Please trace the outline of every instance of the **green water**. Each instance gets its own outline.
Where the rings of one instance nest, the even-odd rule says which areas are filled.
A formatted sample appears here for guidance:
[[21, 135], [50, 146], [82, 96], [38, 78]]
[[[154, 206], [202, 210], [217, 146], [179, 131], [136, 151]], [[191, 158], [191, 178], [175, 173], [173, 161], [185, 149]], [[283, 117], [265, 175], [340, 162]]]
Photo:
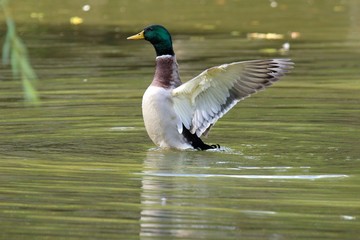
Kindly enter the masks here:
[[[275, 9], [270, 6], [271, 1], [87, 1], [27, 1], [21, 4], [13, 0], [12, 7], [20, 35], [29, 49], [30, 59], [40, 79], [39, 90], [43, 104], [35, 109], [23, 103], [21, 84], [12, 79], [9, 67], [0, 67], [0, 239], [308, 239], [359, 239], [360, 233], [360, 150], [359, 146], [360, 132], [360, 3], [354, 0], [334, 1], [278, 1]], [[183, 81], [189, 79], [208, 67], [234, 61], [275, 57], [290, 57], [296, 64], [295, 70], [275, 86], [240, 103], [215, 125], [206, 142], [217, 143], [227, 149], [223, 152], [167, 151], [155, 149], [144, 129], [141, 114], [141, 97], [152, 78], [154, 67], [154, 51], [147, 42], [125, 41], [126, 36], [137, 32], [150, 23], [165, 24], [173, 34], [174, 43]], [[284, 39], [276, 40], [246, 38], [249, 33], [270, 33], [283, 34]], [[70, 18], [76, 16], [84, 20], [81, 25], [70, 25]], [[278, 51], [285, 42], [290, 42], [290, 52]], [[300, 33], [299, 37], [292, 39], [290, 32]], [[90, 11], [81, 10], [85, 4], [90, 4]], [[1, 32], [5, 32], [5, 25], [0, 25]]]

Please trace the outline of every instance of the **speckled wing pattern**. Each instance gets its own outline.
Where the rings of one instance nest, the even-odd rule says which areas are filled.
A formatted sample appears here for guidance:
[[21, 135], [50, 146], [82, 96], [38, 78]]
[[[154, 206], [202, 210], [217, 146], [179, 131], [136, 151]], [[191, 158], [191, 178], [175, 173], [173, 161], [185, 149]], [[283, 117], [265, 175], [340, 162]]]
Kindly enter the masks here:
[[267, 60], [256, 60], [230, 63], [207, 69], [199, 75], [189, 81], [174, 89], [172, 93], [173, 99], [174, 109], [179, 118], [178, 125], [178, 131], [182, 134], [183, 126], [190, 130], [192, 134], [196, 133], [197, 136], [207, 135], [210, 129], [215, 123], [220, 118], [234, 106], [238, 102], [254, 93], [263, 90], [277, 81], [283, 76], [292, 68], [293, 64], [290, 59], [271, 59]]

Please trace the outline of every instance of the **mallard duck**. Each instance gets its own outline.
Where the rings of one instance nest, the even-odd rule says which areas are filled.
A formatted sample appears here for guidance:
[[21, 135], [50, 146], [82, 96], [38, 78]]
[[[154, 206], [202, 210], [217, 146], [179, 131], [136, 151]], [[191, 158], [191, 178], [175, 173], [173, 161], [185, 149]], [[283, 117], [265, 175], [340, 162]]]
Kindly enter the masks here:
[[252, 94], [264, 89], [271, 85], [291, 69], [293, 64], [290, 59], [275, 59], [234, 62], [209, 68], [185, 83], [182, 83], [179, 76], [177, 60], [173, 49], [171, 36], [168, 30], [160, 25], [150, 25], [140, 32], [126, 39], [134, 40], [145, 39], [152, 44], [156, 52], [156, 65], [154, 77], [150, 85], [144, 93], [142, 101], [142, 112], [146, 130], [153, 143], [161, 148], [190, 149], [206, 150], [220, 148], [219, 144], [209, 145], [203, 142], [200, 137], [207, 135], [216, 122], [220, 118], [239, 102]]

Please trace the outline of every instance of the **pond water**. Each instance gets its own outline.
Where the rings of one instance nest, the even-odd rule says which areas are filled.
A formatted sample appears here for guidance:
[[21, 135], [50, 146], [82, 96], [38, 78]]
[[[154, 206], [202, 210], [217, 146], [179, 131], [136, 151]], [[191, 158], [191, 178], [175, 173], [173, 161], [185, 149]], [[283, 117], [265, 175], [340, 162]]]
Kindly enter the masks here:
[[[12, 79], [9, 67], [0, 67], [0, 239], [277, 239], [360, 239], [360, 150], [359, 146], [360, 126], [360, 2], [355, 0], [283, 1], [149, 1], [32, 1], [20, 2], [13, 0], [11, 4], [19, 34], [29, 49], [30, 59], [40, 79], [38, 87], [42, 103], [40, 107], [30, 107], [23, 103], [21, 82]], [[126, 37], [152, 23], [164, 24], [172, 33], [183, 82], [209, 67], [235, 61], [279, 57], [292, 58], [296, 65], [291, 74], [271, 88], [241, 102], [215, 125], [206, 142], [220, 144], [225, 150], [221, 152], [177, 151], [156, 149], [146, 134], [141, 117], [141, 97], [152, 78], [154, 67], [154, 49], [146, 42], [125, 41]], [[289, 43], [290, 49], [283, 48], [283, 43]], [[0, 28], [5, 31], [4, 23]]]

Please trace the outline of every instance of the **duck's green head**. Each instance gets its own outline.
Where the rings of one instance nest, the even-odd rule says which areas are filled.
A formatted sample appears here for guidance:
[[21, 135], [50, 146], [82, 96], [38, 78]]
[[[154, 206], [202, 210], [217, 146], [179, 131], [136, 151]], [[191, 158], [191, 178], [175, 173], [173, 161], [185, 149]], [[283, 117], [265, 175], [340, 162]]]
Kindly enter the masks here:
[[172, 46], [172, 41], [171, 36], [167, 29], [160, 25], [153, 25], [146, 27], [144, 30], [139, 33], [129, 37], [126, 39], [135, 40], [144, 39], [148, 41], [154, 46], [157, 56], [166, 55], [174, 55], [174, 52]]

